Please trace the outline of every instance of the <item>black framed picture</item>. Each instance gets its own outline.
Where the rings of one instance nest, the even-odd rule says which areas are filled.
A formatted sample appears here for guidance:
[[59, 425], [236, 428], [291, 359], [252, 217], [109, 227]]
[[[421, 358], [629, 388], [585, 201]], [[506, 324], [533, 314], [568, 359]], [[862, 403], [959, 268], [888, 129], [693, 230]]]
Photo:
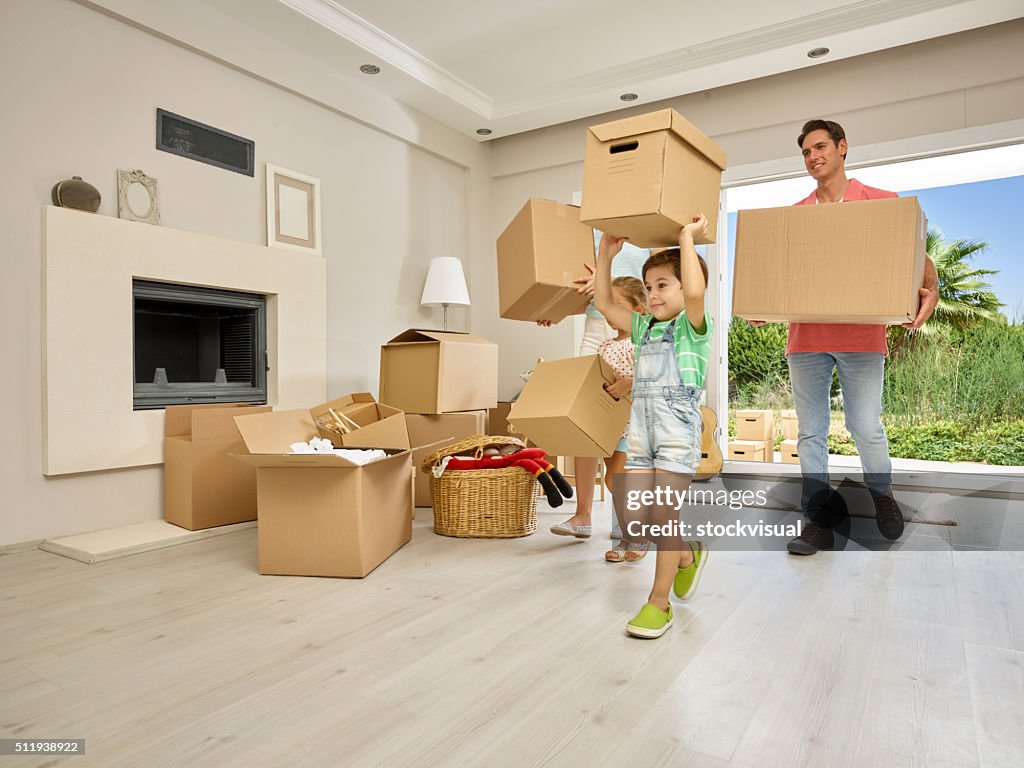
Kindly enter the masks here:
[[249, 176], [254, 177], [254, 141], [158, 108], [156, 123], [156, 148], [160, 150]]

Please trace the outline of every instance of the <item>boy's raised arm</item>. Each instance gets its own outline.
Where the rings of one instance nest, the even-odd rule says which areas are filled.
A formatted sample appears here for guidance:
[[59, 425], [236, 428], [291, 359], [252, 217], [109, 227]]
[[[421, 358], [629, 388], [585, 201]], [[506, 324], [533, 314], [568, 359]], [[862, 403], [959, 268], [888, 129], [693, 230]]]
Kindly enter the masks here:
[[696, 238], [706, 234], [708, 227], [708, 221], [705, 214], [701, 214], [681, 229], [679, 237], [682, 282], [684, 297], [686, 318], [695, 332], [701, 335], [706, 332], [704, 319], [705, 315], [705, 298], [707, 286], [695, 249], [694, 242]]

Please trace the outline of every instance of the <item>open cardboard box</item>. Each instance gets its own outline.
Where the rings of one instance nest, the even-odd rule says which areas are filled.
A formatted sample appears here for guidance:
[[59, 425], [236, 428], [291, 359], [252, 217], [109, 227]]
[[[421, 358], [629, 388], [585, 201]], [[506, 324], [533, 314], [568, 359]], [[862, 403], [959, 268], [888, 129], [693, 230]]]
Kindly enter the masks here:
[[541, 362], [536, 366], [520, 396], [513, 405], [507, 417], [510, 431], [525, 434], [531, 442], [542, 448], [551, 456], [604, 457], [612, 455], [629, 419], [631, 403], [628, 398], [615, 399], [605, 391], [604, 385], [616, 381], [615, 373], [597, 354], [569, 359]]
[[164, 514], [166, 521], [191, 531], [256, 520], [256, 470], [234, 460], [230, 455], [244, 450], [244, 443], [234, 421], [236, 415], [271, 412], [271, 406], [251, 406], [240, 404], [211, 404], [190, 406], [168, 406], [165, 412], [164, 465]]
[[593, 228], [580, 223], [578, 207], [538, 198], [531, 198], [502, 232], [496, 243], [498, 265], [499, 311], [502, 318], [529, 321], [547, 320], [556, 323], [570, 315], [584, 313], [590, 299], [578, 293], [572, 280], [587, 274], [586, 265], [594, 266]]
[[410, 450], [386, 449], [387, 457], [360, 466], [334, 454], [289, 454], [289, 446], [296, 442], [307, 442], [318, 433], [309, 410], [293, 410], [239, 417], [235, 420], [248, 452], [235, 457], [257, 469], [259, 573], [266, 574], [344, 577], [364, 577], [411, 539], [413, 484]]
[[[356, 393], [344, 396], [311, 408], [310, 413], [315, 423], [320, 437], [330, 440], [336, 447], [353, 448], [378, 448], [404, 450], [411, 447], [409, 434], [406, 427], [405, 414], [399, 409], [379, 403], [368, 393]], [[336, 421], [331, 413], [332, 410], [342, 418]]]
[[397, 336], [381, 347], [379, 398], [381, 402], [408, 413], [435, 414], [493, 408], [497, 404], [498, 348], [494, 342], [466, 333], [411, 329]]
[[640, 247], [677, 246], [680, 229], [701, 212], [707, 216], [709, 224], [706, 236], [696, 243], [715, 243], [722, 173], [726, 166], [726, 152], [674, 109], [666, 109], [597, 125], [588, 129], [584, 162], [581, 221], [612, 236], [629, 237], [632, 244]]

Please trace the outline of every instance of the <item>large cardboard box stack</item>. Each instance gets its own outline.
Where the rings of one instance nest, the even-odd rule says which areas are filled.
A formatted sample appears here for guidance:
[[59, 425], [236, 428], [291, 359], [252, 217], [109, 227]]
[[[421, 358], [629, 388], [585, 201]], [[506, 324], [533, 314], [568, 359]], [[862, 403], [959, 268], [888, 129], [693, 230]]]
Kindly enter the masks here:
[[164, 449], [164, 516], [168, 522], [190, 530], [198, 530], [256, 519], [256, 474], [254, 469], [234, 460], [230, 455], [244, 450], [244, 444], [234, 421], [235, 415], [271, 412], [270, 406], [255, 406], [214, 404], [193, 406], [171, 406], [166, 409]]
[[589, 127], [585, 152], [581, 221], [612, 235], [629, 237], [632, 244], [642, 247], [670, 246], [678, 243], [679, 230], [701, 212], [709, 219], [708, 236], [697, 243], [713, 243], [715, 239], [722, 173], [726, 166], [726, 152], [675, 110], [667, 109]]
[[588, 273], [585, 265], [594, 266], [593, 230], [579, 221], [579, 207], [533, 197], [516, 215], [497, 240], [499, 299], [499, 313], [502, 318], [531, 321], [546, 320], [557, 322], [570, 315], [583, 313], [589, 301], [587, 297], [580, 295], [572, 280]]
[[739, 211], [737, 224], [732, 307], [733, 314], [749, 320], [879, 324], [911, 322], [916, 315], [925, 266], [927, 221], [915, 197], [898, 198]]
[[627, 398], [615, 399], [604, 390], [604, 385], [615, 381], [614, 372], [598, 355], [591, 355], [564, 360], [548, 361], [538, 364], [508, 416], [509, 423], [552, 456], [606, 457], [612, 454], [629, 418], [630, 402]]
[[496, 344], [480, 337], [465, 333], [413, 329], [400, 334], [381, 347], [379, 401], [411, 414], [438, 414], [461, 411], [488, 409], [497, 406], [498, 348]]
[[259, 573], [266, 574], [341, 577], [364, 577], [411, 539], [413, 484], [410, 450], [387, 450], [387, 457], [361, 466], [334, 454], [288, 454], [291, 443], [308, 441], [318, 433], [309, 410], [293, 410], [239, 417], [236, 422], [248, 452], [235, 458], [257, 468]]
[[425, 457], [447, 443], [455, 442], [472, 435], [487, 434], [488, 411], [483, 410], [432, 415], [414, 414], [405, 414], [409, 439], [413, 447], [412, 462], [415, 479], [415, 507], [428, 507], [432, 506], [429, 476], [419, 470], [420, 464]]
[[770, 410], [749, 410], [737, 410], [735, 416], [735, 432], [736, 440], [729, 443], [729, 458], [734, 460], [774, 462], [774, 413]]

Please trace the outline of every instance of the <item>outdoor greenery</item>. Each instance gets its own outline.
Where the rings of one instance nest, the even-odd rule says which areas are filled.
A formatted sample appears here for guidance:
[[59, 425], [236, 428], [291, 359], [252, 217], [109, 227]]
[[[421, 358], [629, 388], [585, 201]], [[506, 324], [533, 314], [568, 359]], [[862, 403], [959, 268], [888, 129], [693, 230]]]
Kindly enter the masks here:
[[[984, 278], [996, 272], [974, 265], [974, 257], [983, 253], [988, 244], [971, 240], [945, 240], [937, 229], [928, 232], [927, 250], [936, 264], [939, 280], [939, 303], [930, 321], [922, 329], [912, 330], [897, 326], [889, 329], [890, 352], [883, 391], [883, 415], [892, 456], [943, 461], [969, 461], [1005, 465], [1024, 465], [1024, 325], [1009, 322], [999, 311], [1002, 305]], [[755, 328], [735, 317], [729, 328], [730, 411], [740, 408], [792, 409], [792, 396], [785, 359], [786, 326], [778, 323]], [[833, 424], [829, 440], [830, 453], [856, 455], [854, 443], [844, 428], [837, 376], [833, 381]]]

